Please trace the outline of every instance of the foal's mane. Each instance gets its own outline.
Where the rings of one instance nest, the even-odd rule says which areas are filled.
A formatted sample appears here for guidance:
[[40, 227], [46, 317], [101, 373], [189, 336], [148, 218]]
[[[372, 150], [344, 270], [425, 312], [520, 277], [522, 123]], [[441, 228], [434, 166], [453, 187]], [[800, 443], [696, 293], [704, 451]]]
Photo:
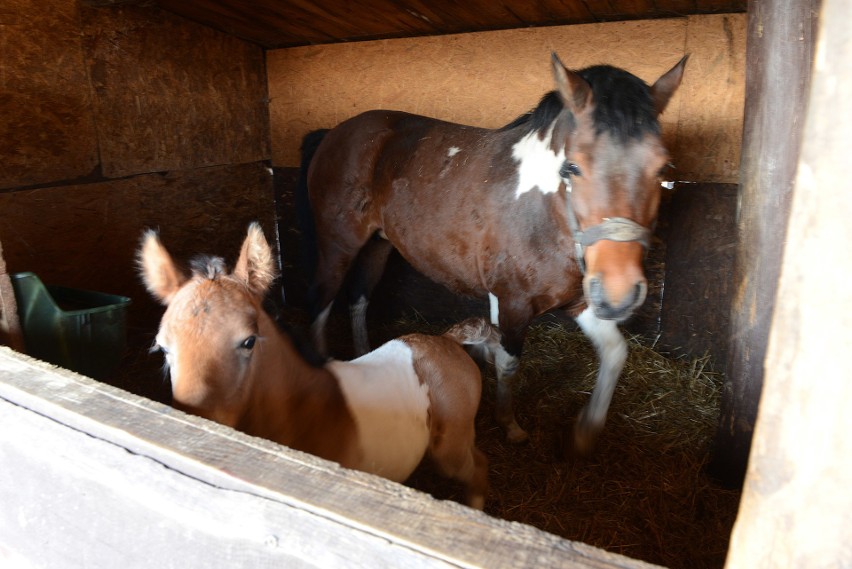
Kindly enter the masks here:
[[198, 255], [190, 260], [189, 265], [193, 275], [210, 280], [215, 280], [216, 278], [227, 274], [227, 268], [224, 259], [218, 256], [206, 255]]
[[[646, 134], [660, 135], [660, 128], [653, 100], [649, 86], [636, 76], [624, 70], [608, 65], [596, 65], [576, 72], [591, 85], [595, 106], [593, 116], [596, 134], [608, 133], [622, 143], [626, 143], [631, 139], [640, 139]], [[543, 97], [535, 108], [523, 114], [499, 130], [504, 131], [520, 127], [526, 132], [543, 132], [548, 129], [564, 107], [557, 91], [550, 91]]]

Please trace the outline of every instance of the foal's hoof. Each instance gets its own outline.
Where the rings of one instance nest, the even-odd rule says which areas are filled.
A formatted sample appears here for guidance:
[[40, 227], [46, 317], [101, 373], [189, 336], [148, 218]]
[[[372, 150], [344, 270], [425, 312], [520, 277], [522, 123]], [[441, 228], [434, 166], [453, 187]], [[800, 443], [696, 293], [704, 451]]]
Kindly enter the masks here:
[[510, 443], [517, 444], [523, 443], [529, 440], [529, 436], [527, 432], [522, 429], [515, 421], [506, 426], [506, 435], [507, 439]]

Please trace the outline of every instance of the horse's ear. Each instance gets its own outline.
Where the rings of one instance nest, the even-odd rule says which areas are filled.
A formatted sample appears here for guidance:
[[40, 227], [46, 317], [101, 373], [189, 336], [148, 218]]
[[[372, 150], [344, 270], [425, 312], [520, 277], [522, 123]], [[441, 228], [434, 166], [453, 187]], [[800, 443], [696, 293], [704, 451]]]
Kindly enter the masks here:
[[552, 54], [552, 63], [555, 82], [557, 87], [557, 91], [566, 107], [576, 114], [582, 111], [591, 102], [592, 96], [591, 86], [581, 77], [576, 73], [566, 68], [561, 62], [554, 51]]
[[686, 62], [689, 57], [688, 53], [671, 69], [659, 78], [651, 88], [652, 96], [657, 114], [661, 114], [665, 109], [670, 99], [679, 86], [681, 82]]
[[249, 225], [246, 239], [243, 243], [233, 274], [237, 278], [245, 283], [253, 294], [262, 295], [266, 292], [277, 275], [275, 262], [271, 248], [268, 243], [259, 224], [254, 222]]
[[187, 276], [176, 266], [168, 252], [162, 244], [156, 231], [152, 230], [146, 230], [143, 235], [141, 244], [137, 257], [137, 261], [142, 279], [148, 291], [162, 304], [167, 305], [187, 280]]

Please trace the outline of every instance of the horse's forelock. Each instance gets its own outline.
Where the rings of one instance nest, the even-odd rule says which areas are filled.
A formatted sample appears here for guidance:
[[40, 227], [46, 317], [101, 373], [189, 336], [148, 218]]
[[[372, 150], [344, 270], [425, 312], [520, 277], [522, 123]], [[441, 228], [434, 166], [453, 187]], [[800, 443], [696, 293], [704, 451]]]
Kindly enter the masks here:
[[609, 133], [625, 144], [629, 139], [640, 139], [646, 134], [661, 134], [653, 99], [649, 86], [637, 77], [624, 70], [606, 65], [598, 65], [581, 70], [577, 73], [591, 85], [595, 107], [593, 112], [596, 134]]
[[227, 274], [227, 268], [223, 258], [215, 256], [199, 256], [194, 258], [190, 261], [190, 265], [193, 275], [211, 280], [215, 280], [216, 278]]

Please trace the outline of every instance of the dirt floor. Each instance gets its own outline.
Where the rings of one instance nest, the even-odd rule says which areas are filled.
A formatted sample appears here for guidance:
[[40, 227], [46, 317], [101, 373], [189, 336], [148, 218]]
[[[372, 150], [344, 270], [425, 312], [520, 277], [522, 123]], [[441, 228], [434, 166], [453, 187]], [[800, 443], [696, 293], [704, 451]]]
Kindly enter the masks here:
[[[704, 473], [717, 420], [722, 377], [707, 370], [707, 358], [673, 360], [659, 354], [639, 339], [631, 338], [629, 359], [615, 394], [604, 431], [592, 456], [575, 457], [570, 448], [572, 422], [590, 395], [597, 368], [595, 352], [583, 335], [562, 321], [543, 319], [531, 327], [514, 392], [517, 419], [530, 435], [529, 442], [518, 445], [508, 443], [493, 418], [495, 379], [493, 368], [483, 363], [483, 397], [477, 421], [478, 446], [489, 457], [491, 490], [485, 511], [492, 516], [525, 523], [559, 536], [674, 569], [714, 569], [723, 567], [730, 533], [737, 511], [740, 492], [719, 487]], [[161, 372], [161, 355], [148, 353], [155, 330], [130, 330], [130, 347], [121, 369], [107, 382], [153, 399], [169, 402], [169, 386]], [[461, 488], [439, 476], [425, 463], [406, 484], [441, 498], [462, 501]], [[373, 344], [410, 331], [441, 332], [442, 326], [428, 323], [414, 315], [371, 329]], [[348, 323], [340, 313], [330, 320], [331, 346], [345, 354], [349, 344]], [[304, 314], [287, 315], [296, 330], [305, 330]]]

